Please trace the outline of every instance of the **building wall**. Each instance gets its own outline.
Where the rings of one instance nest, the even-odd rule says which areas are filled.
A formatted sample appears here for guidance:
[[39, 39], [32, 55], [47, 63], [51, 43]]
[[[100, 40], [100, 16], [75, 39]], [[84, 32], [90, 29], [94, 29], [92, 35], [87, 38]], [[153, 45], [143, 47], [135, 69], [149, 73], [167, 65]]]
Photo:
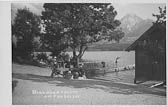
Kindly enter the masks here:
[[137, 48], [136, 51], [136, 59], [135, 57], [136, 63], [136, 72], [135, 70], [136, 74], [136, 79], [150, 79], [151, 77], [150, 76], [152, 72], [150, 71], [152, 71], [151, 68], [152, 68], [151, 65], [151, 58], [150, 60], [149, 56], [145, 55], [145, 54], [144, 50], [143, 50], [139, 48]]
[[166, 78], [166, 62], [158, 63], [154, 64], [156, 63], [153, 63], [153, 60], [151, 56], [147, 55], [145, 51], [144, 50], [140, 48], [136, 48], [135, 53], [135, 63], [136, 67], [135, 72], [135, 76], [136, 80], [145, 80], [143, 79], [148, 80], [165, 80]]

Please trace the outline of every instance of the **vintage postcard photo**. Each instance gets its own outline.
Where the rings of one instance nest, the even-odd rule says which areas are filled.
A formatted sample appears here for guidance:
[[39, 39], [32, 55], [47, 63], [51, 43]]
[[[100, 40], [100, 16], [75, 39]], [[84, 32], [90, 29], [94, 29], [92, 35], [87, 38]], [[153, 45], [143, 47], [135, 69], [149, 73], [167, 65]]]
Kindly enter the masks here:
[[166, 7], [166, 3], [160, 2], [155, 3], [151, 2], [121, 2], [112, 1], [100, 2], [73, 3], [33, 2], [11, 2], [11, 28], [12, 72], [12, 105], [166, 105]]

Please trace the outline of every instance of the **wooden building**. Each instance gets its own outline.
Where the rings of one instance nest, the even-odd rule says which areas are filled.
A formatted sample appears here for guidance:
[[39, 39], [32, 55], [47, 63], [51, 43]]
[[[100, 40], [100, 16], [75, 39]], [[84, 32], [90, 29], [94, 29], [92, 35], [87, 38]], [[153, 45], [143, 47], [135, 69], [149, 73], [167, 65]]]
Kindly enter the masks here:
[[135, 52], [135, 79], [134, 83], [138, 82], [136, 81], [149, 80], [157, 80], [166, 81], [166, 26], [162, 24], [153, 24], [153, 26], [151, 27], [146, 31], [132, 44], [125, 50], [128, 51], [134, 50]]

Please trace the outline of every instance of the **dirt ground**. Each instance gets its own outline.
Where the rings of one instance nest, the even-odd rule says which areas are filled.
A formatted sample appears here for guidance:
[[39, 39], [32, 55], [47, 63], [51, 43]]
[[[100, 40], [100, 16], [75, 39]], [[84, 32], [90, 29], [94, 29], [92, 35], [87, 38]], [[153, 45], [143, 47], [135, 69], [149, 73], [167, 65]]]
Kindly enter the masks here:
[[60, 77], [50, 78], [51, 70], [47, 68], [43, 68], [25, 65], [12, 64], [12, 68], [12, 85], [13, 89], [12, 90], [12, 103], [15, 105], [29, 104], [30, 105], [50, 105], [54, 104], [61, 105], [71, 104], [74, 105], [78, 104], [83, 105], [165, 105], [166, 103], [166, 96], [165, 89], [159, 90], [158, 89], [145, 87], [141, 85], [136, 85], [132, 83], [132, 79], [134, 74], [132, 72], [134, 71], [123, 72], [125, 73], [114, 74], [106, 75], [108, 79], [110, 78], [110, 80], [92, 79], [80, 80], [67, 80]]

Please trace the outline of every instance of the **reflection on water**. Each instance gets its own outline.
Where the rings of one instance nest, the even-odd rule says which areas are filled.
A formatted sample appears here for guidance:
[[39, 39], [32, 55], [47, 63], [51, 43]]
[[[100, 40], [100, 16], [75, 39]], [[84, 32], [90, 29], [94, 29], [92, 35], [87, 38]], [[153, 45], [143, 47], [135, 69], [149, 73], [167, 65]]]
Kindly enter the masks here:
[[100, 75], [96, 78], [103, 79], [117, 82], [131, 83], [134, 83], [135, 71], [133, 70], [128, 70], [126, 71], [121, 71], [117, 72], [107, 73], [103, 76], [104, 75]]

